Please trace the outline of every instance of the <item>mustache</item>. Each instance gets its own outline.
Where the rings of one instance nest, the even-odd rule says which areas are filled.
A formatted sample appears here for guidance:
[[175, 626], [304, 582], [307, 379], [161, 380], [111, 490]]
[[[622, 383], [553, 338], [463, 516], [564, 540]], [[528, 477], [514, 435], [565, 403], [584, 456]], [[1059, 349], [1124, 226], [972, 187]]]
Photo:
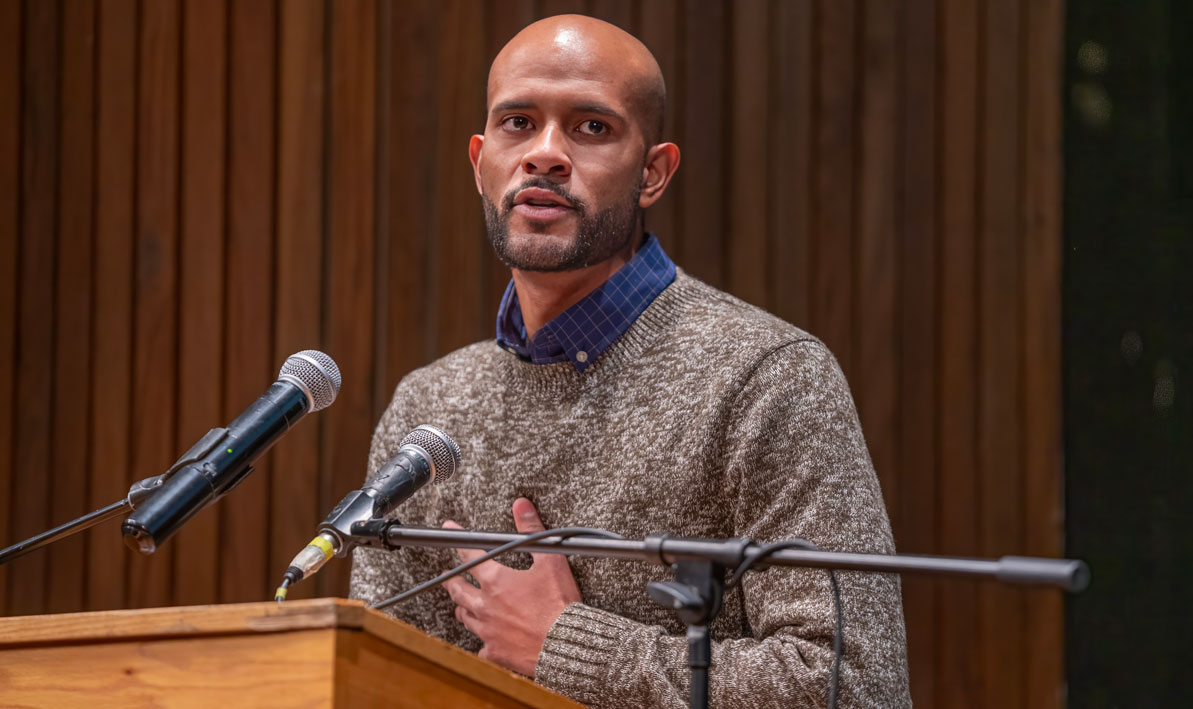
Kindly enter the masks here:
[[564, 187], [544, 177], [531, 177], [518, 186], [508, 191], [502, 201], [502, 211], [507, 212], [513, 208], [516, 195], [523, 190], [530, 188], [537, 188], [549, 191], [564, 199], [570, 207], [582, 215], [586, 212], [586, 205], [584, 201], [574, 195]]

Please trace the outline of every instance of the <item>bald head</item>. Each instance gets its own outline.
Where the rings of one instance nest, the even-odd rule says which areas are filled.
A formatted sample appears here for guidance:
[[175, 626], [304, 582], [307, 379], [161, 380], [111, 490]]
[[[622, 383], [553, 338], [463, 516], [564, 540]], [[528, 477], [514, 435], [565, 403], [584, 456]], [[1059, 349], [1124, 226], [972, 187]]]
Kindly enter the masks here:
[[550, 79], [577, 79], [598, 82], [622, 93], [634, 113], [633, 118], [641, 127], [647, 146], [661, 142], [665, 104], [665, 83], [660, 69], [652, 53], [636, 38], [612, 24], [594, 18], [578, 15], [560, 15], [543, 19], [527, 26], [510, 40], [496, 57], [490, 69], [487, 88], [490, 102], [504, 82], [530, 77]]

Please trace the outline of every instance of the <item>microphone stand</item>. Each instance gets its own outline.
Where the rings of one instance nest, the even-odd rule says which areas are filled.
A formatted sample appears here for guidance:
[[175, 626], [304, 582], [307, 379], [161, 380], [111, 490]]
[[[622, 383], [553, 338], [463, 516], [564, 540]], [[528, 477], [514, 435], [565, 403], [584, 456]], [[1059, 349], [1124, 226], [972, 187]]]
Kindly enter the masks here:
[[[686, 625], [691, 675], [690, 699], [692, 708], [708, 706], [708, 673], [711, 662], [711, 643], [709, 627], [720, 610], [726, 570], [737, 569], [744, 561], [759, 554], [764, 546], [743, 538], [718, 540], [692, 539], [656, 534], [640, 540], [581, 537], [546, 536], [517, 547], [517, 551], [623, 559], [670, 566], [676, 571], [675, 582], [650, 582], [647, 590], [653, 600], [674, 610]], [[1079, 560], [1010, 556], [993, 559], [900, 554], [890, 555], [837, 552], [806, 549], [780, 549], [759, 557], [751, 568], [782, 566], [934, 575], [997, 580], [1003, 583], [1054, 586], [1074, 594], [1085, 589], [1091, 577], [1087, 564]], [[404, 526], [398, 520], [373, 520], [352, 524], [350, 544], [392, 550], [405, 546], [422, 547], [491, 549], [530, 537], [523, 534]]]
[[153, 495], [161, 485], [182, 467], [198, 460], [222, 439], [226, 429], [216, 428], [208, 432], [164, 473], [141, 480], [132, 485], [127, 496], [123, 499], [64, 524], [8, 547], [0, 551], [0, 565], [79, 532], [134, 510]]
[[61, 525], [0, 550], [0, 566], [38, 549], [109, 520], [124, 516], [128, 512], [133, 510], [152, 495], [155, 490], [164, 482], [165, 475], [158, 475], [134, 483], [126, 497], [118, 501]]

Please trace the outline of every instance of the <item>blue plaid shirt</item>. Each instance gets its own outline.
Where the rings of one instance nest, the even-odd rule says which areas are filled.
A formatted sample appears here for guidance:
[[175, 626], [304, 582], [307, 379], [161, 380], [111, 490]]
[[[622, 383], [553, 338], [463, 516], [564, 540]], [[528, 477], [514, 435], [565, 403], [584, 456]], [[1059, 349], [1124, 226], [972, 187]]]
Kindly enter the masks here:
[[498, 310], [496, 327], [498, 345], [534, 365], [570, 361], [579, 373], [596, 361], [634, 322], [637, 318], [676, 277], [676, 266], [663, 250], [656, 237], [652, 233], [633, 258], [601, 285], [541, 328], [532, 340], [528, 339], [514, 282], [508, 284]]

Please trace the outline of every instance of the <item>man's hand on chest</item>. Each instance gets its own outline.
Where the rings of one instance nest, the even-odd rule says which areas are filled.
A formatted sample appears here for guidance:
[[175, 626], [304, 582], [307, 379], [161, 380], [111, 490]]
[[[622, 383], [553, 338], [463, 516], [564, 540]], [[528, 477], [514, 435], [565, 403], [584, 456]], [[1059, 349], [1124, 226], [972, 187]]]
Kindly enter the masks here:
[[[456, 606], [456, 618], [485, 643], [478, 656], [533, 678], [541, 648], [551, 626], [569, 604], [583, 601], [565, 556], [552, 554], [533, 554], [533, 565], [527, 571], [512, 569], [494, 561], [487, 561], [473, 568], [470, 572], [480, 585], [479, 589], [459, 576], [448, 580], [444, 585]], [[524, 533], [533, 533], [544, 529], [533, 504], [525, 498], [518, 498], [512, 507], [517, 531]], [[483, 554], [481, 550], [457, 549], [461, 560], [467, 562]], [[446, 528], [460, 529], [455, 522], [449, 520], [442, 525]]]

